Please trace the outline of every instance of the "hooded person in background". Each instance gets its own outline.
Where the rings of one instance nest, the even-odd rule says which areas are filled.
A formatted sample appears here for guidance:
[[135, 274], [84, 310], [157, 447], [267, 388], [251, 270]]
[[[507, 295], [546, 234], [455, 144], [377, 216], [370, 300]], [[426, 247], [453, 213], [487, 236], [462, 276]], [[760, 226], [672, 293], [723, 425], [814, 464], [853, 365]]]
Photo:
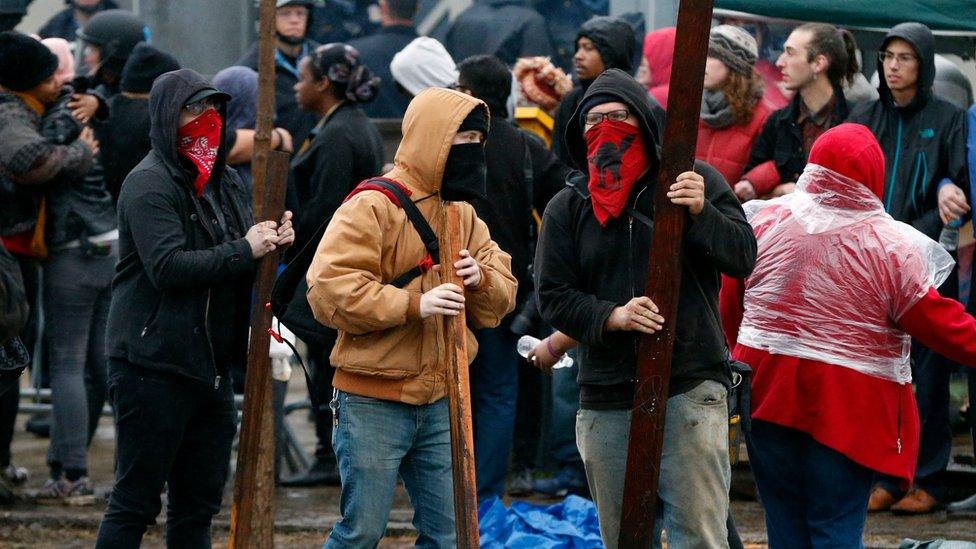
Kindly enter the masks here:
[[[885, 158], [885, 186], [883, 201], [886, 210], [894, 219], [910, 224], [933, 240], [938, 240], [943, 227], [957, 228], [970, 209], [966, 196], [969, 186], [966, 157], [966, 112], [932, 93], [932, 85], [935, 77], [934, 38], [930, 30], [920, 23], [903, 23], [891, 29], [877, 52], [880, 99], [860, 106], [849, 119], [868, 126], [880, 144]], [[872, 494], [869, 509], [875, 511], [890, 509], [900, 513], [927, 513], [938, 507], [945, 496], [943, 475], [951, 455], [951, 433], [948, 414], [948, 378], [955, 365], [951, 361], [916, 342], [913, 346], [914, 371], [919, 414], [922, 420], [921, 444], [914, 487], [906, 494], [894, 480], [882, 481]], [[939, 290], [942, 295], [958, 299], [958, 277], [953, 274]]]
[[[607, 547], [616, 547], [618, 536], [634, 384], [639, 334], [658, 332], [664, 321], [654, 303], [643, 294], [652, 233], [654, 189], [659, 170], [658, 135], [646, 89], [618, 68], [604, 72], [590, 85], [568, 125], [565, 137], [567, 149], [579, 169], [546, 208], [535, 259], [535, 282], [542, 318], [566, 337], [541, 346], [556, 359], [579, 341], [580, 408], [575, 431], [590, 490], [598, 510], [601, 535]], [[689, 219], [684, 240], [685, 257], [677, 312], [677, 333], [671, 372], [658, 494], [669, 543], [677, 547], [728, 547], [728, 493], [730, 485], [727, 391], [731, 383], [726, 347], [718, 317], [719, 275], [746, 276], [755, 264], [756, 242], [737, 199], [718, 171], [697, 160], [694, 172], [681, 173], [667, 194], [672, 203], [688, 208]]]
[[[470, 199], [479, 219], [484, 221], [495, 241], [511, 255], [511, 269], [519, 284], [517, 312], [526, 306], [534, 307], [530, 268], [537, 230], [533, 210], [544, 211], [546, 204], [565, 185], [565, 177], [569, 171], [540, 140], [499, 115], [492, 119], [491, 137], [485, 145], [487, 197]], [[522, 362], [516, 351], [517, 338], [521, 335], [513, 332], [512, 323], [518, 315], [512, 314], [504, 318], [500, 326], [474, 331], [481, 352], [472, 365], [471, 380], [475, 451], [479, 500], [504, 496], [517, 412], [514, 405], [522, 391], [520, 379], [526, 377], [520, 366]], [[480, 55], [463, 60], [459, 66], [458, 90], [485, 101], [490, 112], [504, 113], [511, 87], [511, 73], [503, 62], [494, 56]], [[525, 417], [527, 422], [539, 419]], [[538, 391], [532, 397], [538, 399]]]
[[150, 133], [149, 95], [153, 83], [159, 75], [181, 68], [177, 60], [168, 54], [145, 43], [140, 43], [133, 51], [122, 71], [120, 93], [109, 99], [109, 119], [99, 127], [98, 135], [102, 144], [101, 159], [105, 172], [106, 187], [117, 203], [122, 183], [129, 173], [148, 153], [151, 148]]
[[150, 93], [152, 150], [127, 177], [118, 201], [120, 260], [113, 283], [106, 349], [109, 359], [109, 382], [116, 418], [116, 481], [100, 528], [96, 548], [137, 548], [146, 529], [160, 512], [162, 487], [168, 486], [167, 543], [169, 547], [210, 547], [210, 522], [220, 508], [236, 426], [236, 414], [229, 376], [234, 364], [246, 360], [251, 288], [257, 259], [277, 248], [289, 245], [295, 238], [287, 211], [279, 223], [268, 220], [254, 224], [245, 188], [235, 171], [225, 165], [226, 146], [222, 138], [227, 95], [213, 88], [203, 76], [184, 68], [158, 77]]
[[425, 89], [432, 87], [451, 87], [457, 82], [458, 74], [457, 67], [453, 59], [441, 43], [435, 39], [421, 36], [415, 39], [402, 50], [394, 56], [390, 64], [390, 70], [398, 89], [402, 94], [411, 99]]
[[[300, 247], [311, 241], [318, 228], [333, 215], [357, 184], [380, 173], [383, 165], [383, 142], [378, 130], [359, 106], [374, 99], [378, 86], [377, 79], [360, 63], [356, 50], [344, 43], [322, 45], [302, 62], [300, 69], [302, 77], [295, 87], [295, 94], [300, 107], [319, 116], [320, 120], [292, 162], [287, 202], [296, 212], [296, 241]], [[337, 333], [329, 330], [322, 345], [310, 344], [308, 355], [314, 371], [312, 391], [317, 394], [316, 402], [323, 403], [314, 413], [317, 441], [314, 461], [304, 473], [282, 481], [287, 486], [338, 485], [339, 474], [332, 444], [333, 413], [324, 403], [331, 400], [333, 370], [329, 361]]]
[[[553, 135], [553, 151], [565, 164], [572, 164], [573, 160], [562, 138], [583, 96], [591, 83], [604, 71], [615, 67], [630, 75], [634, 71], [633, 62], [636, 46], [636, 39], [632, 27], [624, 20], [616, 17], [598, 16], [589, 20], [580, 28], [576, 42], [576, 52], [573, 58], [574, 72], [580, 84], [565, 96], [555, 111]], [[652, 106], [655, 124], [659, 128], [663, 128], [664, 110], [648, 93], [648, 101]]]
[[[667, 109], [668, 95], [673, 59], [676, 31], [676, 27], [667, 27], [649, 32], [645, 37], [643, 45], [642, 69], [647, 71], [647, 80], [645, 84], [651, 94], [663, 109]], [[637, 78], [640, 82], [640, 71]]]
[[[321, 0], [277, 0], [275, 24], [276, 33], [275, 46], [275, 122], [289, 132], [295, 143], [302, 143], [316, 122], [316, 118], [311, 114], [301, 110], [295, 99], [293, 88], [300, 79], [299, 67], [302, 60], [312, 52], [319, 44], [308, 38], [313, 8], [321, 4]], [[258, 71], [258, 54], [259, 44], [255, 43], [245, 55], [236, 64]]]
[[50, 18], [40, 29], [37, 33], [43, 38], [60, 38], [70, 42], [74, 42], [78, 30], [86, 25], [89, 20], [96, 14], [104, 10], [118, 9], [119, 5], [114, 0], [66, 0], [67, 7]]
[[[375, 547], [384, 536], [398, 476], [402, 478], [414, 508], [414, 524], [418, 532], [417, 546], [447, 549], [456, 546], [447, 390], [447, 364], [442, 352], [442, 323], [459, 314], [467, 314], [469, 361], [477, 357], [477, 343], [471, 330], [497, 326], [514, 307], [517, 283], [510, 271], [510, 257], [492, 241], [488, 230], [467, 200], [486, 197], [484, 137], [488, 134], [489, 116], [484, 103], [460, 92], [429, 88], [412, 100], [403, 122], [403, 135], [392, 170], [383, 176], [407, 195], [436, 234], [441, 233], [446, 201], [453, 201], [460, 210], [460, 254], [450, 258], [442, 247], [439, 267], [429, 268], [401, 288], [391, 283], [401, 274], [412, 271], [427, 252], [403, 208], [392, 202], [389, 194], [363, 186], [340, 206], [326, 230], [307, 275], [309, 304], [317, 320], [338, 330], [338, 340], [331, 356], [336, 393], [331, 405], [337, 422], [333, 442], [342, 478], [339, 521], [332, 530], [324, 547]], [[443, 269], [454, 269], [466, 288], [442, 282]]]

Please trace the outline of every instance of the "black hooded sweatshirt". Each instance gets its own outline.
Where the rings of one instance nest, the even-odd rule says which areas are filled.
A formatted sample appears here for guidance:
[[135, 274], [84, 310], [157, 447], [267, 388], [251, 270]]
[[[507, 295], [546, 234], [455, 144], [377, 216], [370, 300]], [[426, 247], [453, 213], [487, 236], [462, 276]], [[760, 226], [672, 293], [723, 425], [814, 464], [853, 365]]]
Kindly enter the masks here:
[[[581, 406], [587, 409], [629, 409], [632, 405], [638, 342], [638, 332], [605, 332], [604, 326], [613, 309], [644, 293], [652, 229], [642, 218], [653, 221], [653, 199], [659, 156], [651, 106], [645, 101], [646, 90], [630, 76], [619, 70], [608, 70], [595, 80], [584, 97], [605, 93], [618, 97], [640, 120], [652, 169], [636, 183], [629, 199], [629, 209], [602, 228], [594, 215], [587, 188], [589, 175], [577, 171], [570, 176], [567, 188], [556, 195], [545, 210], [536, 256], [536, 285], [541, 315], [546, 322], [579, 342]], [[756, 259], [756, 240], [735, 195], [717, 170], [698, 160], [694, 169], [705, 177], [705, 207], [697, 217], [689, 218], [684, 239], [684, 257], [670, 389], [671, 396], [687, 392], [706, 379], [728, 384], [727, 350], [719, 318], [718, 299], [721, 272], [737, 278], [750, 275]], [[579, 109], [571, 119], [565, 136], [566, 146], [578, 166], [587, 166], [586, 148]], [[641, 215], [629, 215], [630, 207]]]
[[164, 74], [155, 81], [149, 98], [152, 149], [124, 181], [118, 204], [120, 258], [114, 278], [106, 344], [108, 356], [144, 367], [176, 374], [216, 387], [227, 378], [231, 363], [242, 363], [246, 356], [249, 301], [255, 263], [244, 233], [254, 224], [244, 184], [234, 170], [225, 166], [226, 147], [222, 144], [204, 197], [197, 197], [192, 185], [197, 170], [177, 153], [178, 118], [182, 106], [196, 92], [213, 86], [195, 71], [185, 69]]
[[851, 114], [849, 121], [869, 126], [879, 142], [885, 155], [885, 182], [884, 205], [894, 219], [910, 224], [933, 239], [938, 239], [942, 225], [938, 209], [938, 185], [946, 177], [969, 194], [969, 184], [966, 160], [966, 132], [965, 111], [934, 95], [931, 87], [935, 78], [934, 37], [928, 28], [918, 23], [903, 23], [891, 29], [881, 47], [882, 52], [893, 38], [900, 38], [912, 45], [919, 59], [917, 92], [913, 100], [904, 107], [895, 105], [884, 75], [883, 64], [879, 61], [877, 67], [879, 78], [879, 99], [863, 104]]
[[[636, 42], [633, 30], [627, 22], [616, 17], [598, 16], [592, 18], [582, 25], [576, 39], [576, 43], [582, 38], [588, 38], [593, 42], [601, 56], [606, 69], [617, 68], [629, 74], [633, 74], [633, 60], [636, 48]], [[553, 140], [553, 151], [560, 160], [567, 164], [572, 164], [572, 158], [562, 139], [570, 121], [592, 80], [582, 81], [562, 99], [554, 114], [554, 135], [558, 137]], [[665, 111], [649, 93], [645, 93], [646, 99], [651, 105], [653, 118], [658, 128], [663, 128]]]

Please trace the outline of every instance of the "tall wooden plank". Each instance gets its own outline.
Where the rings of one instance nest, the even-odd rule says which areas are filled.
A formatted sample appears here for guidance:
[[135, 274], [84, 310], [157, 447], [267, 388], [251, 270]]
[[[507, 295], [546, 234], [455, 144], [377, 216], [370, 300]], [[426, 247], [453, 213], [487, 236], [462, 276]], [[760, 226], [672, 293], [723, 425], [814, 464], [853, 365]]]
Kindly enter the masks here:
[[632, 411], [621, 519], [618, 543], [620, 548], [650, 548], [652, 544], [666, 411], [681, 275], [681, 252], [687, 213], [686, 207], [672, 204], [666, 194], [679, 174], [693, 169], [705, 63], [713, 4], [711, 0], [682, 0], [680, 4], [671, 77], [668, 110], [661, 154], [661, 164], [655, 197], [654, 225], [645, 292], [658, 307], [665, 319], [664, 328], [653, 335], [642, 334], [639, 347], [634, 400]]

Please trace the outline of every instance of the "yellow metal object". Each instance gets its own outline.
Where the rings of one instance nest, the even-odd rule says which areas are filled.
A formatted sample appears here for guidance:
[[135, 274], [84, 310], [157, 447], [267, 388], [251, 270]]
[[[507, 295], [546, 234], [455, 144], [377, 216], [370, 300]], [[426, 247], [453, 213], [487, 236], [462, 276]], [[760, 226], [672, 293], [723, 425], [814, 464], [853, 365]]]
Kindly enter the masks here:
[[538, 107], [516, 107], [515, 118], [518, 126], [537, 135], [544, 140], [547, 146], [551, 148], [552, 137], [554, 125], [554, 120], [547, 112]]

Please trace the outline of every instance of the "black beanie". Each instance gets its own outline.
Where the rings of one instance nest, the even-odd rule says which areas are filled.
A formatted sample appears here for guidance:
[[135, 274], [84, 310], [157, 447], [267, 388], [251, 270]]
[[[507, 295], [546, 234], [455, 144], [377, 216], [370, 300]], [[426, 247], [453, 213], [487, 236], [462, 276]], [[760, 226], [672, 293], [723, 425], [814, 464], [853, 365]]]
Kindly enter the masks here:
[[479, 105], [472, 110], [461, 123], [456, 133], [467, 131], [480, 131], [486, 139], [487, 138], [489, 126], [485, 107]]
[[165, 73], [180, 69], [180, 66], [176, 59], [167, 53], [142, 42], [135, 47], [126, 63], [122, 72], [120, 87], [121, 91], [132, 93], [149, 93], [154, 80], [159, 76]]
[[[616, 95], [609, 93], [604, 92], [593, 94], [583, 99], [578, 109], [581, 124], [585, 126], [585, 116], [592, 108], [606, 103], [617, 102], [627, 105], [627, 102], [622, 98]], [[632, 110], [629, 106], [627, 110]]]
[[12, 31], [0, 32], [0, 86], [12, 91], [24, 91], [29, 90], [40, 84], [54, 74], [58, 67], [58, 59], [48, 48], [39, 41], [20, 33]]

